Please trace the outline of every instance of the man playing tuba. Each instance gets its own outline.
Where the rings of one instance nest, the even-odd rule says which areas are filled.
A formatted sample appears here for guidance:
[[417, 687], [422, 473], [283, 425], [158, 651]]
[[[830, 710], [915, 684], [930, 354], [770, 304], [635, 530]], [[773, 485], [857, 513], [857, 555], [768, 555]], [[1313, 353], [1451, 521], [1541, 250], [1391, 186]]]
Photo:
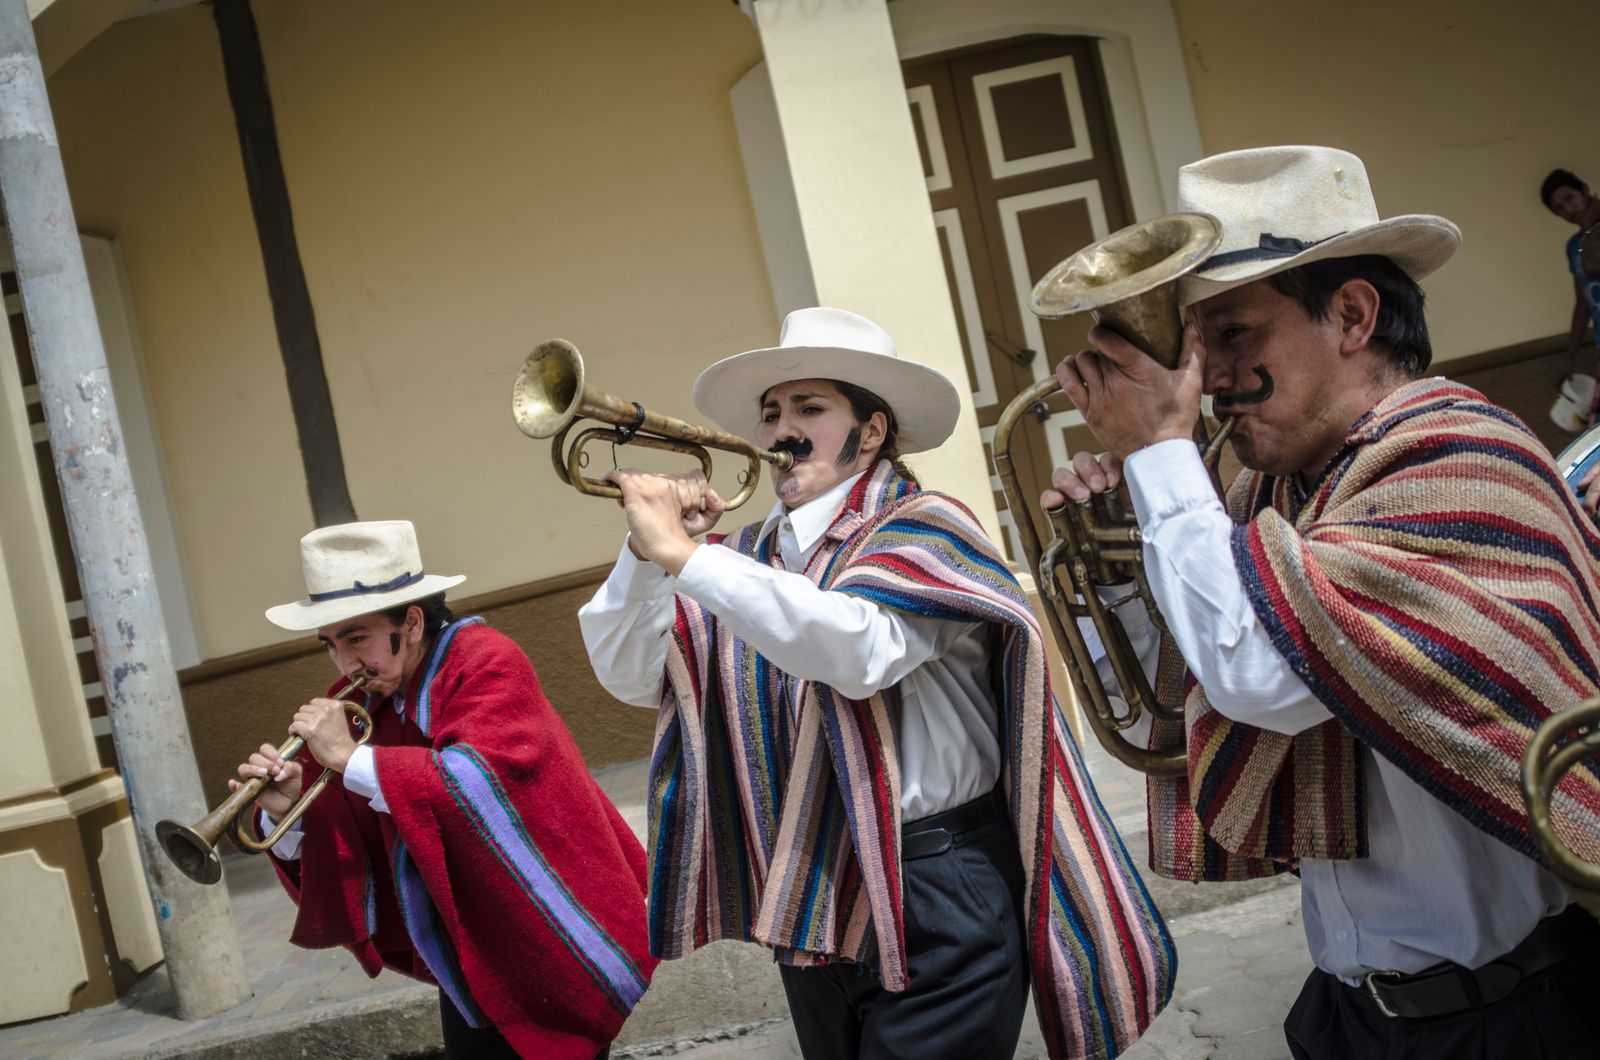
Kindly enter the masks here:
[[[1089, 332], [1094, 348], [1063, 361], [1057, 375], [1109, 454], [1057, 470], [1046, 507], [1126, 484], [1143, 534], [1146, 571], [1171, 639], [1136, 624], [1129, 630], [1150, 671], [1166, 655], [1165, 692], [1186, 690], [1187, 777], [1150, 782], [1153, 868], [1178, 879], [1235, 879], [1298, 868], [1313, 971], [1284, 1024], [1295, 1057], [1540, 1057], [1593, 1055], [1600, 1036], [1600, 929], [1541, 864], [1519, 793], [1519, 768], [1532, 731], [1548, 713], [1593, 695], [1600, 684], [1600, 536], [1530, 430], [1474, 390], [1423, 373], [1432, 357], [1418, 281], [1454, 253], [1460, 233], [1445, 219], [1420, 214], [1380, 220], [1361, 160], [1345, 151], [1280, 146], [1215, 155], [1180, 170], [1181, 208], [1217, 216], [1223, 242], [1182, 289], [1190, 320], [1181, 363], [1169, 372], [1103, 327]], [[1244, 469], [1220, 503], [1189, 437], [1204, 391], [1236, 424], [1230, 441]], [[1581, 854], [1600, 854], [1600, 781], [1592, 766], [1570, 773], [1557, 805]], [[1184, 737], [1157, 724], [1151, 741], [1173, 744]]]
[[1043, 642], [1017, 583], [975, 517], [953, 498], [922, 489], [897, 457], [940, 445], [956, 424], [958, 393], [940, 373], [898, 357], [892, 339], [871, 321], [844, 310], [815, 307], [789, 313], [777, 347], [739, 354], [708, 367], [694, 386], [695, 404], [720, 426], [796, 455], [794, 467], [773, 476], [778, 502], [764, 522], [696, 542], [715, 525], [724, 505], [699, 474], [679, 478], [617, 470], [630, 533], [612, 575], [579, 614], [586, 643], [600, 682], [621, 700], [662, 711], [650, 773], [651, 942], [654, 953], [675, 958], [717, 938], [752, 940], [774, 949], [802, 1051], [808, 1057], [1010, 1058], [1019, 1036], [1031, 974], [1037, 1010], [1052, 1056], [1110, 1057], [1138, 1035], [1169, 998], [1174, 968], [1171, 942], [1096, 798], [1048, 684]]
[[309, 948], [345, 945], [372, 977], [385, 967], [438, 985], [447, 1057], [602, 1058], [655, 970], [645, 934], [643, 849], [592, 778], [568, 732], [544, 696], [522, 648], [477, 618], [456, 618], [443, 594], [465, 578], [425, 574], [411, 522], [356, 522], [314, 530], [300, 541], [308, 597], [268, 610], [267, 618], [286, 630], [316, 630], [339, 674], [330, 697], [360, 676], [374, 733], [358, 747], [340, 702], [318, 698], [299, 708], [289, 730], [304, 739], [315, 765], [282, 760], [268, 743], [237, 769], [241, 778], [271, 777], [273, 782], [258, 799], [263, 836], [321, 770], [340, 774], [271, 851], [282, 882], [299, 908], [292, 941]]

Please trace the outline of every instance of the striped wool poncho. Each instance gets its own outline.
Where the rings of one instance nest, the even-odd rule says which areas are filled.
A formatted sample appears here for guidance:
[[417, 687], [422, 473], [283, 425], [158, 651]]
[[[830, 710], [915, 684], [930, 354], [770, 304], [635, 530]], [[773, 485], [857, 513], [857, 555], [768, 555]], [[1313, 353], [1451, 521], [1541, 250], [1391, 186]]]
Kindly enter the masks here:
[[[1518, 786], [1523, 753], [1540, 721], [1595, 694], [1600, 684], [1600, 536], [1556, 471], [1548, 452], [1521, 422], [1471, 389], [1436, 377], [1402, 386], [1356, 423], [1310, 495], [1297, 508], [1286, 480], [1246, 471], [1228, 491], [1235, 563], [1254, 611], [1282, 655], [1334, 718], [1292, 737], [1229, 721], [1214, 709], [1199, 686], [1187, 693], [1189, 778], [1150, 782], [1152, 868], [1179, 879], [1234, 879], [1280, 872], [1300, 857], [1340, 859], [1366, 855], [1365, 820], [1358, 743], [1385, 757], [1480, 830], [1533, 859], [1539, 859]], [[1581, 858], [1600, 859], [1600, 773], [1592, 761], [1566, 774], [1552, 807], [1563, 837]]]
[[[757, 941], [792, 965], [844, 960], [872, 967], [890, 992], [908, 986], [900, 872], [901, 792], [896, 736], [901, 701], [894, 687], [861, 702], [779, 672], [693, 600], [680, 596], [650, 774], [649, 860], [651, 946], [657, 956], [678, 957], [719, 938]], [[882, 461], [854, 487], [809, 569], [821, 588], [853, 594], [892, 610], [953, 621], [993, 623], [1000, 631], [992, 663], [1009, 800], [1025, 873], [1029, 948], [1036, 1007], [1052, 1057], [1111, 1057], [1137, 1037], [1170, 998], [1176, 957], [1166, 929], [1095, 793], [1050, 688], [1041, 634], [1015, 580], [974, 516], [952, 498], [921, 490]], [[758, 527], [746, 527], [720, 543], [769, 563], [773, 537], [758, 541]]]

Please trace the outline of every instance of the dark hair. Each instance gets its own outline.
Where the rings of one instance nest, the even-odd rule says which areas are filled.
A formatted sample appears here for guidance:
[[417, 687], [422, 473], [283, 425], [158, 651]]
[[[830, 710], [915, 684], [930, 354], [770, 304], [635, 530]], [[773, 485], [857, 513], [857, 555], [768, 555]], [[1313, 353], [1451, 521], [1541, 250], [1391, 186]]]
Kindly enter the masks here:
[[1570, 187], [1582, 193], [1588, 194], [1589, 186], [1570, 170], [1558, 168], [1551, 171], [1544, 179], [1540, 188], [1541, 201], [1547, 209], [1553, 209], [1552, 200], [1555, 193], [1560, 187]]
[[432, 639], [447, 625], [454, 621], [456, 617], [445, 603], [445, 593], [441, 592], [430, 596], [385, 609], [381, 613], [393, 626], [402, 626], [410, 607], [421, 607], [422, 613], [424, 639]]
[[1268, 280], [1274, 290], [1298, 302], [1313, 322], [1327, 320], [1333, 295], [1349, 280], [1360, 279], [1372, 285], [1380, 296], [1376, 320], [1370, 343], [1387, 354], [1394, 365], [1411, 378], [1418, 377], [1431, 361], [1432, 351], [1424, 313], [1424, 295], [1417, 283], [1390, 259], [1376, 254], [1320, 260], [1270, 276]]
[[[850, 404], [853, 417], [860, 424], [864, 424], [875, 413], [880, 412], [884, 414], [887, 426], [884, 440], [878, 452], [878, 459], [888, 459], [901, 476], [917, 484], [916, 475], [903, 463], [899, 450], [898, 423], [894, 412], [887, 402], [870, 390], [841, 380], [830, 379], [826, 381], [833, 385]], [[846, 445], [846, 452], [841, 452], [841, 459], [845, 458], [847, 451], [859, 445], [859, 433], [854, 431]], [[854, 453], [849, 453], [849, 459], [854, 460]]]

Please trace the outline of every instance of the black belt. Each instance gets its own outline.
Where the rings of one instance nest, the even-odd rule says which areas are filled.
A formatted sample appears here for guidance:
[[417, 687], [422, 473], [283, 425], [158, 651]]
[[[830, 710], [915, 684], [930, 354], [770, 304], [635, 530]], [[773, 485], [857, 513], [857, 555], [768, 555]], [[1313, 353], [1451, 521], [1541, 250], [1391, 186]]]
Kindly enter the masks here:
[[1386, 1016], [1400, 1018], [1421, 1018], [1439, 1016], [1493, 1004], [1507, 997], [1522, 981], [1582, 951], [1600, 949], [1600, 924], [1575, 904], [1559, 914], [1546, 918], [1510, 952], [1474, 970], [1449, 962], [1409, 975], [1391, 972], [1367, 973], [1356, 995]]
[[990, 793], [957, 807], [905, 824], [902, 830], [901, 861], [908, 861], [940, 854], [964, 842], [964, 835], [996, 822], [1008, 820], [1008, 810], [1001, 786], [997, 785]]

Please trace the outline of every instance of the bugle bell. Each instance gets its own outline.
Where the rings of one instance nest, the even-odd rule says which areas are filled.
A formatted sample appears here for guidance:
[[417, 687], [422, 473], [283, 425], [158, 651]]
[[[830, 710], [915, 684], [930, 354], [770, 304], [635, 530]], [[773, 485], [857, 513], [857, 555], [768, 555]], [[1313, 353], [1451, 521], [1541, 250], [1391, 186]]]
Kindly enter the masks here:
[[[168, 818], [157, 823], [156, 832], [158, 840], [170, 859], [185, 875], [201, 884], [214, 884], [221, 879], [221, 863], [214, 847], [222, 835], [231, 829], [233, 841], [246, 853], [260, 853], [270, 849], [309, 808], [334, 774], [325, 769], [310, 788], [305, 790], [268, 837], [258, 841], [250, 833], [245, 814], [269, 783], [268, 777], [256, 777], [244, 782], [211, 812], [190, 827]], [[366, 684], [365, 677], [357, 676], [335, 699], [362, 724], [357, 745], [367, 742], [371, 734], [371, 720], [364, 708], [348, 700]], [[304, 739], [294, 734], [278, 748], [277, 754], [286, 761], [295, 758], [305, 747]]]
[[[1147, 712], [1173, 721], [1181, 719], [1181, 704], [1159, 703], [1115, 611], [1125, 605], [1144, 605], [1159, 628], [1165, 628], [1144, 574], [1140, 529], [1115, 492], [1046, 512], [1054, 538], [1043, 547], [1029, 515], [1033, 502], [1023, 494], [1011, 454], [1012, 436], [1024, 417], [1061, 388], [1053, 376], [1023, 391], [1000, 413], [992, 440], [993, 462], [1029, 568], [1035, 573], [1048, 620], [1084, 713], [1101, 743], [1116, 759], [1149, 775], [1174, 776], [1185, 771], [1185, 750], [1152, 751], [1128, 739], [1124, 733]], [[1222, 239], [1219, 222], [1208, 214], [1177, 213], [1129, 226], [1077, 252], [1051, 269], [1033, 289], [1029, 308], [1046, 319], [1086, 311], [1170, 370], [1177, 366], [1184, 336], [1176, 281], [1207, 259]], [[1126, 707], [1119, 711], [1109, 697], [1077, 620], [1090, 619], [1100, 638]], [[1227, 419], [1209, 435], [1202, 421], [1196, 423], [1196, 438], [1215, 483], [1217, 460], [1233, 421]], [[1096, 589], [1131, 584], [1122, 595], [1103, 603]], [[1070, 585], [1060, 584], [1065, 570]]]
[[[748, 465], [739, 474], [740, 491], [724, 503], [728, 509], [737, 508], [751, 497], [759, 481], [761, 461], [771, 463], [776, 471], [793, 467], [793, 453], [768, 451], [736, 435], [645, 410], [642, 405], [620, 399], [586, 383], [583, 361], [576, 348], [564, 339], [551, 339], [540, 344], [525, 360], [513, 387], [512, 410], [517, 427], [531, 439], [552, 438], [552, 462], [561, 481], [590, 496], [620, 498], [620, 489], [609, 482], [581, 474], [588, 461], [585, 448], [592, 440], [696, 456], [708, 481], [712, 475], [711, 448], [745, 455]], [[582, 429], [568, 447], [567, 437], [576, 425], [587, 418], [610, 426]]]

